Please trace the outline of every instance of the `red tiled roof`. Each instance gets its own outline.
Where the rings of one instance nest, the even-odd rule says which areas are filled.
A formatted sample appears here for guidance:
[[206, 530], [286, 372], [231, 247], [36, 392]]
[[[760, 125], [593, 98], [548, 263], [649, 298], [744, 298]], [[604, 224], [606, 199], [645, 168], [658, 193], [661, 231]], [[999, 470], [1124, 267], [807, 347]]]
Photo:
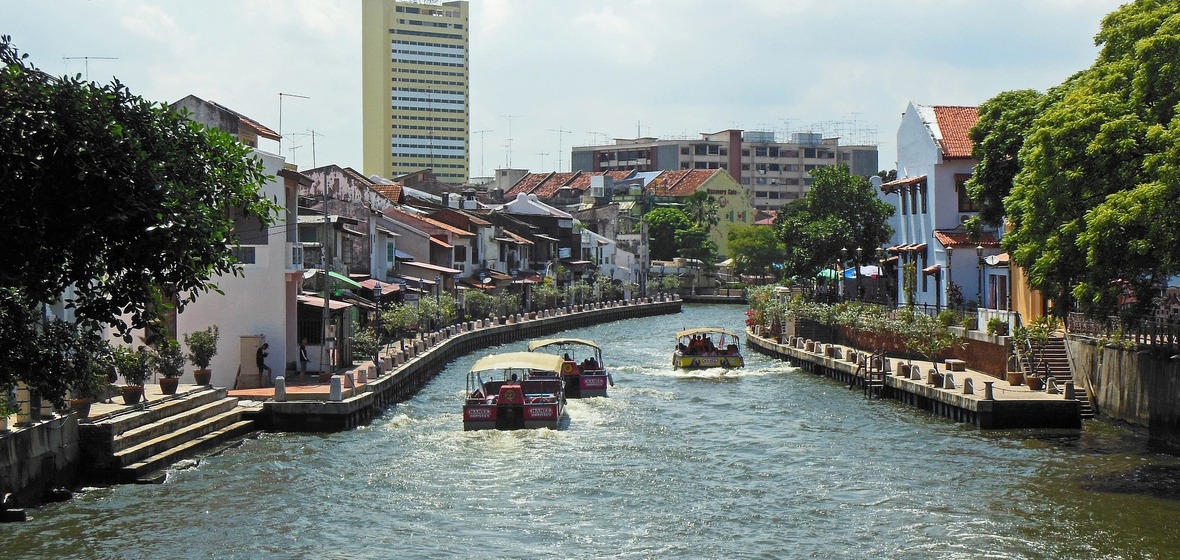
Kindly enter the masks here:
[[255, 120], [244, 115], [238, 112], [223, 106], [213, 101], [207, 101], [207, 103], [238, 117], [240, 124], [244, 125], [254, 130], [257, 135], [272, 140], [278, 140], [282, 137], [276, 132]]
[[390, 208], [385, 210], [386, 215], [395, 220], [404, 223], [408, 222], [417, 228], [432, 234], [443, 232], [447, 232], [462, 237], [475, 237], [475, 234], [442, 222], [423, 216], [416, 215], [396, 208]]
[[558, 189], [566, 185], [578, 176], [579, 172], [570, 172], [556, 173], [550, 174], [531, 194], [537, 194], [538, 198], [545, 199], [552, 198], [556, 193]]
[[987, 248], [994, 247], [998, 247], [1000, 243], [991, 232], [984, 232], [979, 239], [974, 241], [970, 240], [966, 231], [941, 231], [937, 230], [933, 232], [933, 236], [944, 248], [949, 246], [957, 248], [981, 246]]
[[531, 173], [527, 174], [519, 180], [509, 190], [504, 193], [504, 198], [509, 199], [513, 198], [518, 194], [522, 193], [527, 194], [531, 193], [547, 179], [552, 173]]
[[883, 183], [880, 187], [881, 191], [887, 194], [891, 194], [899, 189], [916, 185], [926, 180], [926, 175], [922, 175], [920, 176], [903, 178]]
[[399, 184], [388, 185], [390, 184], [375, 184], [370, 188], [396, 204], [400, 204], [404, 203], [402, 186]]
[[663, 172], [649, 184], [654, 195], [661, 196], [684, 197], [690, 196], [721, 170], [693, 169], [691, 170], [676, 170]]
[[935, 117], [942, 136], [942, 149], [944, 158], [972, 158], [972, 143], [968, 136], [968, 132], [976, 123], [978, 119], [978, 107], [939, 106], [933, 106]]

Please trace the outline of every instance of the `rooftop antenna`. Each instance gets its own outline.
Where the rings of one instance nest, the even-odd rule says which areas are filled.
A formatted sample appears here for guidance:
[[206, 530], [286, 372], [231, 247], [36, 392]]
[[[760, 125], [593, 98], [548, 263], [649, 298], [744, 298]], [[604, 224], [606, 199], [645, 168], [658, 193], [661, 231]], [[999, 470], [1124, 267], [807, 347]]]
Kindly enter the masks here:
[[88, 56], [72, 57], [67, 57], [63, 56], [63, 60], [77, 60], [79, 59], [84, 60], [85, 66], [85, 75], [86, 81], [90, 81], [89, 76], [89, 60], [117, 60], [119, 59], [116, 57]]
[[484, 159], [485, 155], [484, 144], [484, 134], [488, 132], [494, 132], [494, 130], [486, 129], [487, 130], [472, 131], [471, 134], [479, 134], [481, 139], [481, 156], [480, 177], [483, 177], [485, 172]]
[[550, 154], [543, 152], [538, 152], [535, 154], [541, 157], [541, 163], [539, 171], [543, 172], [545, 170], [544, 161], [544, 157]]
[[507, 150], [506, 167], [510, 169], [512, 164], [511, 155], [513, 138], [512, 137], [512, 119], [521, 117], [518, 115], [503, 115], [502, 118], [508, 119], [508, 127]]
[[313, 169], [316, 168], [315, 143], [315, 138], [318, 136], [322, 137], [324, 135], [316, 132], [312, 129], [308, 129], [308, 132], [304, 133], [293, 133], [292, 136], [310, 136], [312, 141], [312, 158], [313, 160], [311, 168]]
[[558, 161], [556, 169], [558, 172], [562, 171], [561, 158], [562, 153], [561, 142], [562, 138], [562, 134], [569, 134], [573, 132], [565, 130], [558, 128], [560, 129], [549, 129], [550, 131], [558, 133]]
[[310, 97], [302, 95], [280, 92], [278, 93], [279, 99], [279, 139], [279, 152], [281, 155], [282, 145], [282, 140], [283, 132], [282, 128], [283, 98], [286, 97], [293, 97], [303, 99], [310, 99]]

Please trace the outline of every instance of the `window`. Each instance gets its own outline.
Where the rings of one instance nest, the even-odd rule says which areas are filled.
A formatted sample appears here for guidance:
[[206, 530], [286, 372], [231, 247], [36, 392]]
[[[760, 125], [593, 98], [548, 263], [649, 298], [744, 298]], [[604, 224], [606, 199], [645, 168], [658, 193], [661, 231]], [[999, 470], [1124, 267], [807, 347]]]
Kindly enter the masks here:
[[768, 148], [768, 153], [770, 158], [771, 157], [778, 158], [780, 155], [780, 151], [778, 147], [774, 146]]
[[256, 264], [256, 247], [252, 246], [240, 246], [231, 249], [231, 253], [238, 263], [243, 264]]
[[694, 164], [694, 168], [697, 169], [707, 169], [707, 163], [705, 162], [695, 162]]
[[817, 164], [805, 164], [804, 167], [804, 171], [810, 172], [811, 171], [818, 169], [820, 166]]
[[766, 147], [756, 147], [755, 150], [755, 156], [759, 157], [763, 157], [767, 156], [768, 151]]
[[455, 245], [454, 248], [454, 263], [464, 263], [467, 259], [467, 247], [462, 245]]
[[723, 147], [719, 149], [719, 155], [723, 156], [727, 156], [728, 154], [728, 149]]
[[708, 148], [708, 154], [713, 155], [718, 155], [720, 150], [720, 147], [716, 145], [709, 145]]
[[928, 213], [927, 204], [927, 187], [926, 183], [923, 183], [919, 186], [920, 190], [921, 208], [921, 212], [924, 214]]
[[768, 198], [768, 191], [756, 191], [755, 193], [755, 197], [758, 198]]
[[956, 174], [954, 177], [955, 185], [955, 189], [958, 195], [958, 212], [980, 212], [980, 204], [971, 198], [965, 184], [971, 176], [970, 174]]
[[742, 171], [746, 171], [750, 170], [750, 166], [748, 163], [743, 163], [741, 166]]
[[910, 207], [911, 214], [918, 214], [918, 190], [916, 186], [910, 188]]
[[687, 146], [683, 146], [680, 151], [681, 155], [690, 155], [690, 148]]
[[708, 145], [702, 144], [698, 144], [693, 146], [694, 150], [694, 155], [707, 155], [708, 151]]
[[900, 212], [903, 216], [908, 214], [907, 208], [908, 208], [906, 197], [906, 190], [900, 190], [898, 194], [899, 194], [900, 208]]
[[396, 260], [395, 244], [392, 242], [386, 242], [386, 258], [388, 263], [394, 263]]
[[795, 158], [799, 157], [799, 150], [782, 150], [780, 153], [781, 157], [788, 158]]
[[750, 153], [749, 149], [742, 149], [741, 153], [742, 157], [749, 157]]
[[816, 158], [816, 148], [805, 148], [803, 151], [803, 158]]

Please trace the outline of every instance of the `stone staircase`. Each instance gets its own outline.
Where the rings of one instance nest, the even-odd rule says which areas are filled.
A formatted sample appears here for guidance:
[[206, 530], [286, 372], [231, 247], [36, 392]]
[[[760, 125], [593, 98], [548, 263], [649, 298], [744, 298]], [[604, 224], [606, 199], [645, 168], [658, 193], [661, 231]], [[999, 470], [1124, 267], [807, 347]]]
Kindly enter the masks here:
[[226, 389], [202, 387], [174, 397], [146, 403], [143, 407], [119, 414], [95, 418], [79, 425], [83, 478], [93, 482], [110, 482], [121, 483], [153, 481], [151, 475], [179, 461], [213, 449], [255, 430], [253, 421], [244, 419], [236, 398], [228, 397]]
[[[1048, 367], [1049, 373], [1063, 390], [1066, 382], [1073, 380], [1070, 364], [1064, 338], [1059, 336], [1052, 336], [1042, 350], [1040, 358], [1042, 363], [1037, 372], [1043, 372], [1046, 364]], [[1080, 411], [1082, 419], [1089, 419], [1094, 418], [1094, 411], [1088, 393], [1084, 387], [1075, 386], [1076, 397], [1080, 403]]]

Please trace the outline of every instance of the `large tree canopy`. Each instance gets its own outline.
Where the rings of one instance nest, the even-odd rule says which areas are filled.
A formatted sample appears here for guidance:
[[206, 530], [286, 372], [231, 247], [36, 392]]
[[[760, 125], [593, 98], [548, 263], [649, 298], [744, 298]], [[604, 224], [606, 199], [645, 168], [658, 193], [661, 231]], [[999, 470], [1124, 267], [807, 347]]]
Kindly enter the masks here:
[[[1056, 300], [1055, 314], [1067, 311], [1072, 297], [1083, 311], [1098, 315], [1113, 311], [1128, 288], [1136, 293], [1139, 304], [1149, 304], [1151, 287], [1170, 275], [1180, 272], [1180, 247], [1176, 233], [1180, 220], [1180, 169], [1176, 164], [1180, 143], [1180, 123], [1175, 116], [1180, 90], [1180, 5], [1160, 0], [1140, 0], [1123, 7], [1106, 17], [1095, 41], [1103, 47], [1095, 64], [1052, 90], [1038, 110], [1020, 148], [1018, 166], [1010, 193], [1003, 203], [1013, 229], [1003, 240], [1015, 263], [1028, 270], [1030, 283]], [[1028, 110], [1017, 104], [1012, 111]]]
[[650, 258], [654, 260], [670, 260], [679, 254], [676, 239], [677, 230], [687, 230], [693, 227], [693, 222], [682, 210], [665, 207], [656, 209], [646, 214], [643, 219], [648, 222], [648, 232], [650, 252]]
[[268, 178], [248, 148], [221, 131], [207, 129], [162, 105], [134, 96], [118, 81], [105, 85], [82, 82], [79, 77], [52, 78], [32, 66], [3, 36], [0, 40], [0, 210], [0, 237], [11, 240], [5, 266], [0, 267], [0, 331], [6, 359], [0, 363], [0, 386], [21, 379], [53, 398], [61, 385], [42, 381], [61, 372], [43, 371], [34, 340], [49, 332], [39, 314], [19, 312], [66, 298], [83, 330], [112, 326], [120, 333], [146, 326], [163, 310], [163, 301], [174, 300], [179, 308], [212, 288], [214, 276], [241, 272], [233, 257], [235, 214], [258, 215], [265, 227], [273, 223], [276, 207], [260, 194]]
[[973, 156], [978, 162], [966, 186], [972, 199], [980, 204], [979, 218], [983, 223], [994, 227], [1002, 225], [1004, 214], [1003, 200], [1010, 193], [1013, 181], [1019, 169], [1018, 154], [1025, 137], [1040, 109], [1044, 95], [1033, 90], [1015, 90], [1001, 93], [980, 105], [978, 122], [969, 134], [973, 147]]
[[773, 228], [762, 225], [736, 225], [730, 231], [728, 235], [730, 251], [734, 260], [734, 268], [739, 273], [771, 274], [778, 276], [774, 266], [782, 262], [785, 250], [785, 244], [776, 236]]
[[872, 257], [877, 247], [889, 240], [893, 232], [886, 222], [895, 209], [877, 197], [868, 179], [850, 174], [846, 165], [822, 167], [812, 172], [815, 183], [804, 197], [782, 207], [777, 214], [774, 225], [776, 233], [786, 246], [784, 269], [785, 275], [812, 278], [840, 257], [843, 249], [847, 249], [850, 257], [858, 246], [866, 257]]

